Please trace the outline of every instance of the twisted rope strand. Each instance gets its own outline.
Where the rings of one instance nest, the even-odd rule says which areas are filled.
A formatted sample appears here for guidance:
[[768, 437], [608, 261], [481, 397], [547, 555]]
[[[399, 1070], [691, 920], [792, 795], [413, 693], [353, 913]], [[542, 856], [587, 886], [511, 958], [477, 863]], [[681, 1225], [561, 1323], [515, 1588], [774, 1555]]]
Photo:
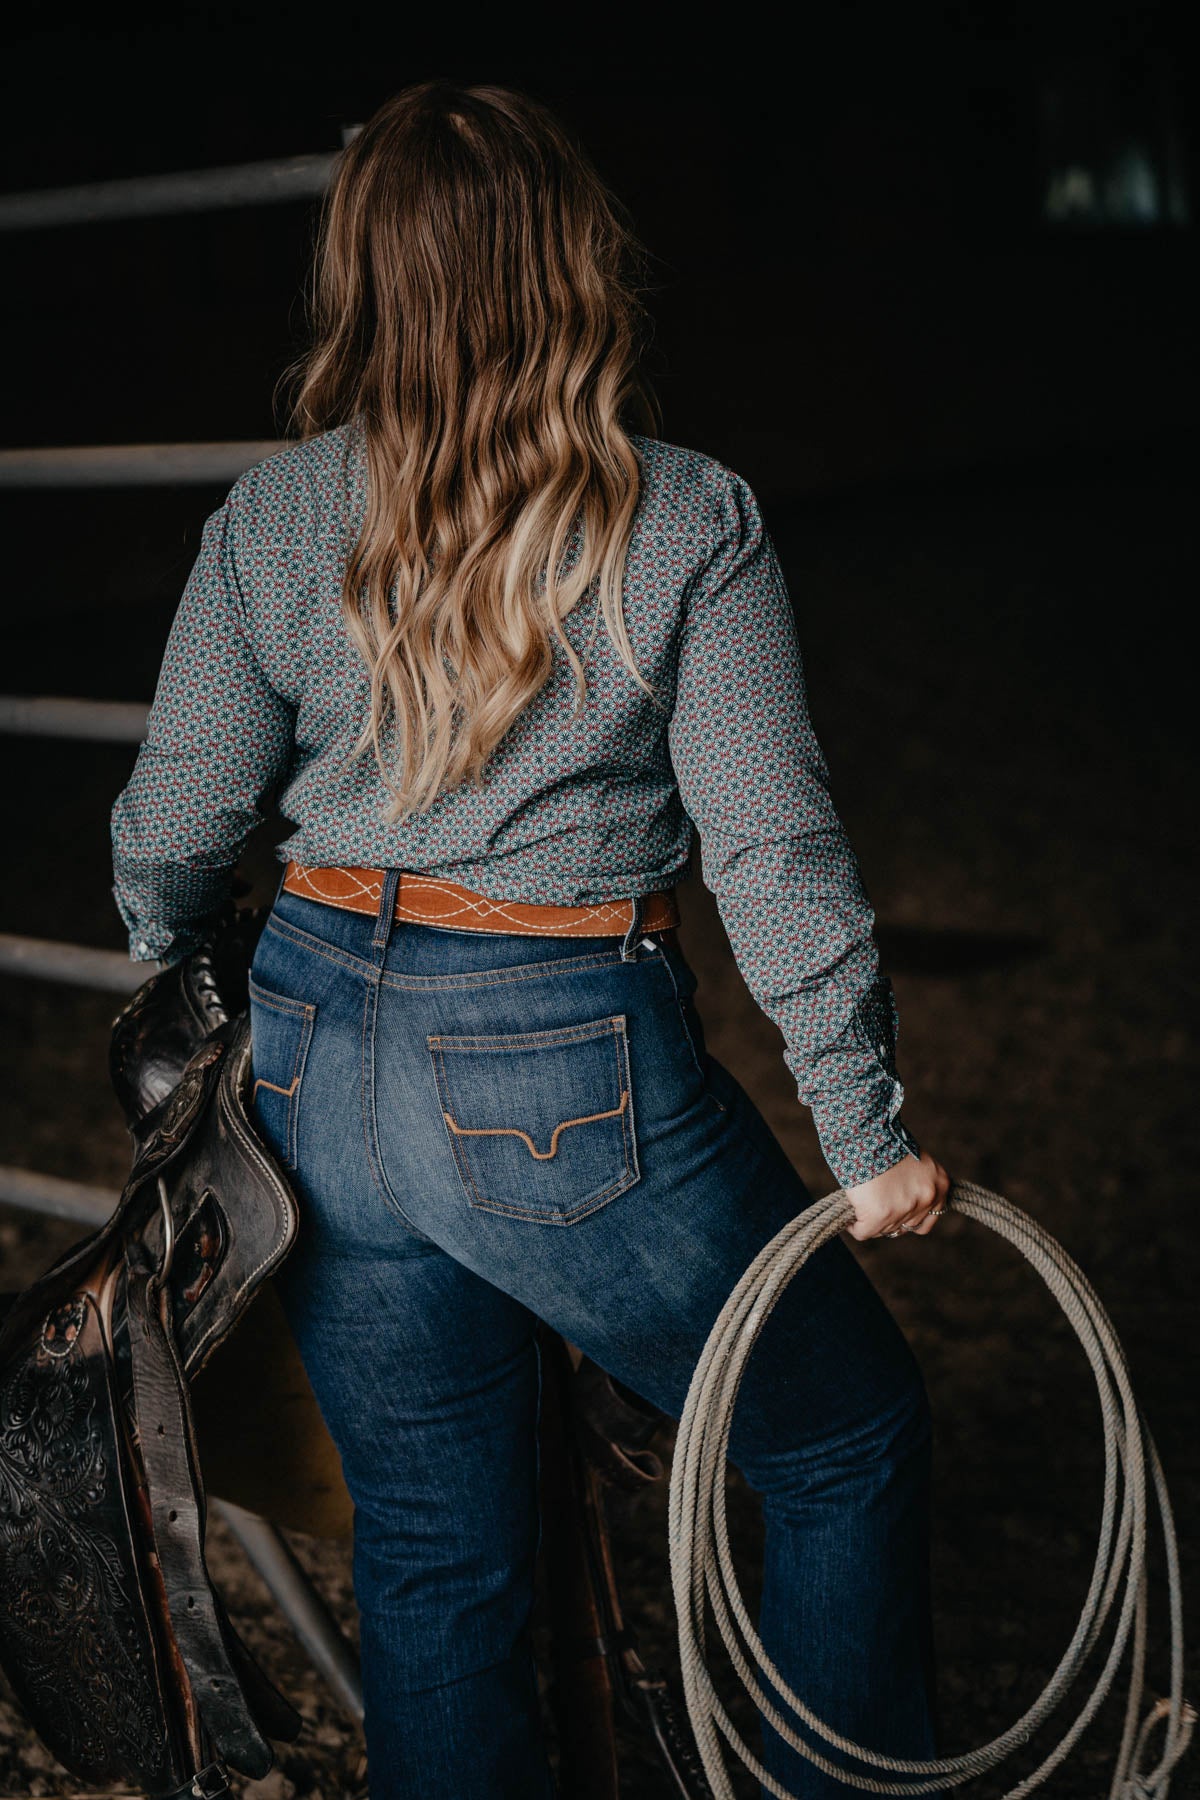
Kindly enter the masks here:
[[[966, 1182], [953, 1184], [946, 1205], [986, 1226], [1021, 1250], [1070, 1319], [1091, 1367], [1099, 1396], [1105, 1457], [1102, 1509], [1096, 1558], [1077, 1626], [1043, 1692], [1019, 1719], [989, 1743], [953, 1757], [925, 1760], [892, 1757], [857, 1744], [826, 1724], [793, 1692], [774, 1665], [754, 1628], [733, 1568], [726, 1508], [727, 1459], [734, 1405], [750, 1353], [782, 1291], [813, 1253], [855, 1220], [855, 1208], [841, 1189], [810, 1205], [758, 1252], [722, 1308], [695, 1369], [679, 1425], [669, 1489], [668, 1538], [685, 1699], [703, 1766], [717, 1800], [734, 1800], [722, 1739], [775, 1800], [793, 1800], [746, 1745], [716, 1691], [706, 1664], [706, 1598], [735, 1671], [761, 1714], [790, 1746], [845, 1784], [879, 1794], [907, 1796], [953, 1788], [996, 1766], [1030, 1738], [1067, 1696], [1121, 1594], [1112, 1644], [1090, 1694], [1068, 1729], [1036, 1769], [1007, 1791], [1004, 1800], [1023, 1800], [1065, 1760], [1107, 1696], [1131, 1643], [1130, 1683], [1109, 1800], [1166, 1800], [1172, 1771], [1188, 1748], [1197, 1713], [1182, 1695], [1184, 1651], [1178, 1546], [1165, 1478], [1153, 1440], [1134, 1396], [1124, 1351], [1093, 1287], [1061, 1245], [1031, 1216], [990, 1190]], [[1147, 1641], [1147, 1466], [1151, 1474], [1165, 1551], [1170, 1642], [1170, 1693], [1154, 1702], [1139, 1726]], [[836, 1764], [803, 1739], [758, 1682], [756, 1667], [796, 1717], [830, 1745], [865, 1764], [918, 1778], [912, 1782], [887, 1781]], [[1150, 1772], [1142, 1770], [1150, 1730], [1165, 1720], [1163, 1755]]]

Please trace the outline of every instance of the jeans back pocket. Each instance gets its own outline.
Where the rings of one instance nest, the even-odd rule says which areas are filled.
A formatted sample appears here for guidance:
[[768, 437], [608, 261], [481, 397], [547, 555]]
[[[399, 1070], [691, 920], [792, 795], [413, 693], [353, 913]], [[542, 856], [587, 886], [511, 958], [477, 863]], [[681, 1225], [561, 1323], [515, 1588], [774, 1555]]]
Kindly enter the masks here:
[[249, 985], [251, 1017], [252, 1105], [265, 1138], [288, 1168], [296, 1170], [298, 1160], [298, 1126], [300, 1089], [315, 1020], [316, 1006], [270, 991], [252, 978]]
[[549, 1030], [495, 1035], [429, 1035], [427, 1039], [448, 1138], [470, 1206], [513, 1218], [566, 1225], [595, 1211], [640, 1179], [625, 1014]]

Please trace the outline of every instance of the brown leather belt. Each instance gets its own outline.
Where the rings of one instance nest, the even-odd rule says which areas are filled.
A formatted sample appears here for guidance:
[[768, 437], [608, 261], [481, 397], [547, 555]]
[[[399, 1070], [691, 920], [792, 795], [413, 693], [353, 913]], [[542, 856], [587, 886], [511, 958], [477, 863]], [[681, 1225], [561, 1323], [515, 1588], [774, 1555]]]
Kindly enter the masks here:
[[[632, 920], [632, 900], [569, 905], [491, 899], [451, 880], [402, 870], [396, 896], [395, 919], [465, 930], [559, 936], [624, 935]], [[385, 870], [352, 866], [310, 867], [290, 859], [286, 866], [282, 889], [298, 896], [373, 916], [379, 911]], [[646, 931], [663, 930], [678, 926], [680, 915], [674, 888], [652, 892], [642, 897], [641, 928]]]

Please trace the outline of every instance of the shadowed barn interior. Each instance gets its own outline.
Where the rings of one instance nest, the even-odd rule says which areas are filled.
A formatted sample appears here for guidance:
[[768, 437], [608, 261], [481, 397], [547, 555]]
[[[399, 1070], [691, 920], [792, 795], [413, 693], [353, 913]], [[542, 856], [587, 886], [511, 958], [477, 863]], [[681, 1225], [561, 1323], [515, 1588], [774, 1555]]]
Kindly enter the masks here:
[[[553, 106], [589, 148], [650, 250], [651, 376], [664, 406], [663, 437], [717, 455], [759, 493], [795, 602], [815, 719], [897, 992], [906, 1120], [952, 1174], [992, 1187], [1035, 1215], [1082, 1266], [1112, 1316], [1172, 1488], [1188, 1593], [1196, 1590], [1195, 1297], [1200, 1268], [1195, 1218], [1194, 674], [1185, 631], [1193, 569], [1195, 88], [1174, 10], [1112, 3], [1081, 9], [878, 15], [861, 6], [784, 38], [767, 13], [714, 36], [655, 20], [635, 44], [625, 29], [390, 22], [343, 9], [335, 42], [261, 16], [182, 8], [153, 26], [25, 20], [10, 34], [11, 93], [1, 122], [9, 193], [336, 151], [345, 132], [399, 86], [435, 73], [526, 88]], [[1040, 1693], [1073, 1630], [1095, 1555], [1103, 1469], [1093, 1386], [1072, 1330], [1021, 1257], [953, 1215], [929, 1238], [855, 1246], [918, 1350], [935, 1409], [935, 1602], [947, 1755], [996, 1736]], [[6, 232], [7, 448], [274, 439], [273, 389], [303, 340], [303, 285], [315, 211], [306, 199]], [[31, 487], [9, 469], [0, 480], [6, 546], [4, 696], [148, 701], [173, 609], [225, 481]], [[130, 769], [134, 745], [16, 731], [11, 704], [0, 742], [5, 851], [0, 933], [125, 951], [110, 888], [108, 812]], [[106, 1075], [115, 994], [0, 968], [0, 1165], [117, 1189], [128, 1166], [127, 1138]], [[219, 1516], [212, 1517], [211, 1558], [239, 1629], [308, 1723], [268, 1779], [238, 1789], [269, 1800], [362, 1793], [362, 1745]], [[680, 895], [708, 1046], [753, 1095], [816, 1198], [834, 1187], [768, 1022], [740, 977], [697, 857]], [[663, 1484], [611, 1508], [626, 1601], [649, 1657], [674, 1660]], [[0, 1202], [0, 1287], [21, 1287], [82, 1233], [80, 1224]], [[0, 1798], [78, 1791], [29, 1730], [0, 1677]], [[1100, 1793], [1122, 1725], [1120, 1685], [1048, 1791], [1069, 1800]], [[353, 1638], [349, 1539], [288, 1528], [287, 1541]], [[243, 870], [248, 898], [271, 898], [278, 818], [249, 847]], [[754, 1508], [735, 1480], [731, 1510], [746, 1587], [753, 1594], [759, 1538]], [[662, 1792], [647, 1751], [630, 1734], [624, 1790], [634, 1800]], [[1166, 1628], [1160, 1604], [1146, 1684], [1164, 1693]]]

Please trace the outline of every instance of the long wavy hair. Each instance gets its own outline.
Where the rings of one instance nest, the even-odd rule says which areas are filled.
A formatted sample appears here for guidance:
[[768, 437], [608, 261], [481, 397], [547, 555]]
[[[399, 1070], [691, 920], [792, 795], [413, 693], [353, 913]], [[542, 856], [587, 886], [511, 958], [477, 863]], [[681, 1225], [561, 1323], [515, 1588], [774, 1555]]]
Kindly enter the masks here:
[[553, 672], [555, 637], [575, 672], [576, 717], [586, 698], [585, 669], [560, 624], [591, 588], [614, 646], [640, 687], [658, 699], [635, 665], [622, 608], [622, 576], [639, 490], [639, 465], [627, 431], [660, 432], [659, 404], [639, 365], [650, 332], [639, 285], [646, 259], [623, 210], [582, 151], [543, 104], [510, 89], [430, 80], [408, 87], [386, 102], [340, 152], [321, 210], [310, 294], [311, 348], [284, 374], [293, 391], [287, 432], [301, 439], [356, 420], [365, 432], [367, 492], [361, 530], [348, 556], [341, 601], [347, 625], [370, 673], [370, 709], [354, 754], [373, 749], [395, 822], [468, 778], [479, 784], [495, 746]]

